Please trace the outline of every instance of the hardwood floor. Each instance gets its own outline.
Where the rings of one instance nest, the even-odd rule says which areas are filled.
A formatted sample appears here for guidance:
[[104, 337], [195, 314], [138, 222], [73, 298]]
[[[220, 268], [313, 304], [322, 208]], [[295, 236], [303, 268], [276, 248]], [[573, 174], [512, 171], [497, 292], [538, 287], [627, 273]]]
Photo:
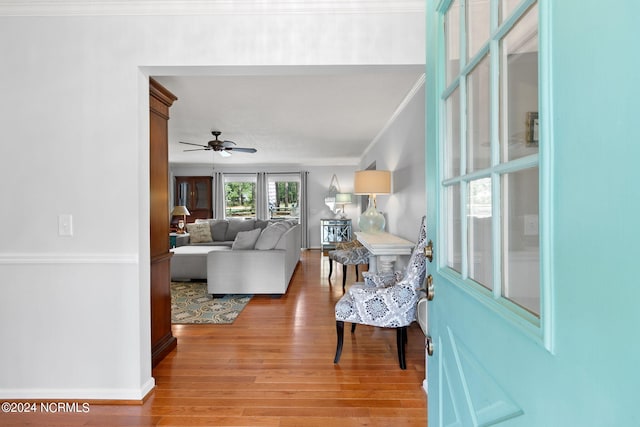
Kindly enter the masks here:
[[[342, 295], [341, 268], [334, 269], [332, 284], [328, 280], [328, 260], [317, 250], [304, 251], [286, 295], [280, 298], [256, 295], [232, 325], [173, 325], [173, 331], [179, 346], [152, 371], [157, 385], [143, 405], [102, 405], [92, 402], [89, 414], [0, 414], [0, 425], [187, 426], [342, 426], [427, 426], [426, 396], [421, 384], [425, 375], [424, 336], [416, 322], [409, 328], [406, 354], [407, 370], [398, 367], [395, 331], [359, 325], [354, 336], [345, 327], [345, 342], [340, 364], [333, 364], [336, 340], [334, 305]], [[354, 268], [349, 267], [347, 286], [355, 280]]]

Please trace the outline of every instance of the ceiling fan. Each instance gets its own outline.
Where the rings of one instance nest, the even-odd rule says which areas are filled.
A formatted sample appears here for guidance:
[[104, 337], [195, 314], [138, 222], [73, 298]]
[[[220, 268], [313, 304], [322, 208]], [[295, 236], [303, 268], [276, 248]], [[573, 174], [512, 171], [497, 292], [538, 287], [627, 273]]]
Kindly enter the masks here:
[[186, 151], [208, 151], [212, 150], [218, 152], [221, 156], [226, 157], [230, 156], [233, 151], [239, 152], [252, 153], [258, 152], [255, 148], [248, 148], [236, 147], [236, 143], [232, 141], [226, 140], [219, 140], [218, 138], [222, 132], [219, 131], [211, 131], [212, 135], [216, 138], [214, 140], [208, 141], [207, 145], [196, 144], [187, 142], [183, 142], [179, 141], [179, 143], [188, 145], [192, 145], [197, 146], [202, 148], [183, 150]]

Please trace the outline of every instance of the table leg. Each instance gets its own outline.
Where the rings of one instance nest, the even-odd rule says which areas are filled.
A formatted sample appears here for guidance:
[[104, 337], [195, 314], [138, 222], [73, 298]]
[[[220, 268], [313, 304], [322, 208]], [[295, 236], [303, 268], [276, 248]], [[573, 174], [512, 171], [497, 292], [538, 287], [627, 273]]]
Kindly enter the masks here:
[[394, 264], [397, 259], [397, 257], [395, 256], [383, 255], [378, 257], [379, 266], [378, 269], [379, 272], [393, 272], [393, 270]]

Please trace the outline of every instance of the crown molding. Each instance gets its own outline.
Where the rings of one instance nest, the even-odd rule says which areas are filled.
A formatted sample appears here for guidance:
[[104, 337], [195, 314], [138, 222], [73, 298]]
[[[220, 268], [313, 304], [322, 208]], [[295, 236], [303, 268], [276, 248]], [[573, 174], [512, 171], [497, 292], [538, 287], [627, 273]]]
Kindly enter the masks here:
[[424, 86], [426, 78], [426, 74], [422, 74], [396, 109], [390, 118], [376, 136], [366, 148], [360, 158], [363, 159], [375, 145], [379, 142], [382, 137], [388, 130], [398, 117], [412, 100], [420, 89]]
[[367, 14], [412, 13], [424, 13], [425, 5], [423, 0], [353, 0], [347, 1], [339, 0], [175, 0], [9, 0], [0, 0], [0, 16], [100, 16], [189, 15], [252, 14], [346, 14], [350, 13]]

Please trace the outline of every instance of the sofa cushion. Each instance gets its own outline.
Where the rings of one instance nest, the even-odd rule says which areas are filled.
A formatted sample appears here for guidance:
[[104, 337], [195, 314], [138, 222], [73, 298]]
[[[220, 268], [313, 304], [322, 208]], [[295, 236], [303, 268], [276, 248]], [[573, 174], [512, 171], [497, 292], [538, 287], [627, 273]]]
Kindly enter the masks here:
[[193, 223], [191, 224], [187, 224], [187, 230], [190, 235], [190, 243], [198, 243], [211, 242], [212, 238], [209, 223]]
[[225, 241], [226, 232], [228, 227], [228, 221], [223, 219], [196, 219], [194, 223], [208, 223], [211, 229], [211, 235], [213, 241]]
[[274, 248], [280, 239], [287, 229], [286, 227], [278, 223], [274, 223], [266, 227], [261, 233], [255, 245], [255, 250], [269, 250]]
[[238, 232], [234, 241], [232, 245], [232, 250], [241, 250], [254, 249], [256, 243], [262, 231], [262, 230], [258, 228], [248, 231], [242, 231]]
[[210, 220], [211, 227], [213, 240], [216, 241], [225, 241], [226, 233], [228, 229], [229, 222], [226, 220]]
[[247, 231], [255, 229], [255, 220], [251, 219], [249, 220], [234, 218], [229, 220], [227, 229], [224, 240], [231, 241], [235, 240], [236, 236], [238, 232]]
[[255, 228], [259, 228], [263, 230], [269, 225], [269, 221], [267, 220], [255, 220]]

